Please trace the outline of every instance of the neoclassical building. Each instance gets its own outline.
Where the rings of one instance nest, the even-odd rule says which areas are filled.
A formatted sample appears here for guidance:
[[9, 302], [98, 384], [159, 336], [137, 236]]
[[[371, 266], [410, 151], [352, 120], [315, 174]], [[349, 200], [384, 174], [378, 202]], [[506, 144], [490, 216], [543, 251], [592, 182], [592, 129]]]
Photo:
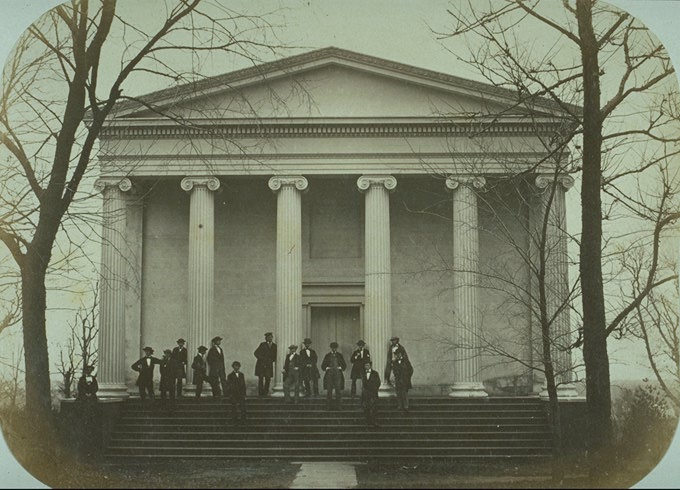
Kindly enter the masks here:
[[[517, 94], [488, 85], [335, 48], [327, 48], [159, 92], [120, 105], [101, 133], [99, 187], [104, 197], [104, 216], [98, 377], [102, 395], [121, 397], [136, 393], [131, 365], [147, 344], [158, 352], [174, 346], [177, 337], [186, 337], [190, 354], [220, 334], [228, 363], [240, 360], [252, 390], [255, 348], [268, 330], [274, 333], [281, 361], [289, 346], [310, 337], [320, 357], [334, 340], [348, 359], [357, 340], [365, 339], [378, 370], [382, 373], [390, 337], [399, 336], [415, 367], [414, 384], [416, 392], [460, 396], [535, 393], [542, 382], [529, 368], [541, 362], [535, 273], [528, 258], [537, 255], [535, 234], [551, 201], [548, 225], [550, 256], [547, 271], [557, 344], [569, 337], [569, 317], [559, 303], [568, 291], [563, 197], [572, 179], [557, 173], [550, 146], [564, 126], [565, 114], [547, 100], [518, 105]], [[569, 355], [556, 351], [559, 366], [569, 366]]]

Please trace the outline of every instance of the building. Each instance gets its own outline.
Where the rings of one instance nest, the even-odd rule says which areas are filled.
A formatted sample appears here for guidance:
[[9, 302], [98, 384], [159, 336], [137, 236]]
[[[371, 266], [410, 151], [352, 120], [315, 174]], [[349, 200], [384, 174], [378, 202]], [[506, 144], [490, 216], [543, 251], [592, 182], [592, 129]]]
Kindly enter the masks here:
[[[540, 390], [541, 381], [526, 368], [541, 361], [536, 320], [536, 282], [526, 258], [536, 256], [535, 229], [541, 229], [547, 198], [553, 203], [548, 229], [550, 310], [557, 313], [568, 289], [564, 224], [564, 193], [572, 183], [570, 177], [557, 173], [552, 145], [564, 127], [565, 111], [540, 98], [519, 104], [516, 92], [334, 48], [326, 48], [156, 93], [120, 105], [101, 134], [99, 188], [104, 192], [104, 227], [98, 376], [102, 395], [124, 397], [135, 392], [132, 365], [146, 344], [162, 351], [184, 336], [190, 352], [220, 334], [228, 361], [239, 359], [253, 383], [254, 351], [266, 331], [273, 331], [281, 360], [288, 346], [309, 337], [321, 357], [334, 339], [347, 358], [358, 338], [366, 341], [379, 371], [384, 368], [390, 336], [400, 336], [415, 367], [414, 385], [420, 393], [471, 396], [503, 393], [526, 394]], [[554, 330], [557, 344], [569, 337], [569, 318], [565, 311], [555, 314]], [[570, 366], [569, 355], [556, 351], [560, 367]]]

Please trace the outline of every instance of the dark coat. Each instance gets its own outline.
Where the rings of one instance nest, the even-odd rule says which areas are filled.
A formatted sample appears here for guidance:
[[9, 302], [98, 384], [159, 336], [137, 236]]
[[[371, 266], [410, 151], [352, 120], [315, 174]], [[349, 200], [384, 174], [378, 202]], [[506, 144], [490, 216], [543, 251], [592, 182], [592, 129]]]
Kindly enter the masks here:
[[208, 351], [207, 357], [207, 361], [209, 372], [209, 376], [214, 377], [221, 375], [225, 377], [226, 373], [224, 355], [224, 350], [221, 346], [218, 351], [217, 346], [213, 345]]
[[362, 355], [362, 349], [356, 349], [353, 353], [350, 359], [352, 365], [351, 374], [351, 379], [353, 380], [358, 379], [363, 376], [364, 370], [364, 365], [366, 361], [370, 361], [371, 357], [370, 353], [368, 349], [364, 348], [363, 351], [363, 358]]
[[87, 377], [83, 376], [78, 380], [77, 391], [77, 400], [96, 400], [96, 394], [98, 390], [98, 383], [96, 377], [92, 376]]
[[309, 355], [304, 347], [299, 353], [300, 359], [300, 365], [302, 369], [302, 378], [311, 380], [312, 379], [319, 379], [320, 375], [319, 370], [317, 365], [318, 359], [316, 351], [310, 348]]
[[[138, 378], [136, 382], [137, 386], [145, 386], [153, 384], [153, 380], [154, 366], [162, 363], [159, 359], [152, 356], [146, 357], [146, 356], [139, 359], [139, 360], [132, 364], [131, 369], [139, 373]], [[146, 362], [149, 358], [150, 363]]]
[[290, 358], [291, 354], [286, 354], [284, 363], [283, 372], [283, 380], [285, 381], [289, 373], [293, 370], [297, 369], [299, 373], [300, 365], [300, 361], [301, 361], [299, 353], [294, 353], [292, 361]]
[[403, 358], [400, 360], [392, 362], [392, 368], [395, 378], [395, 386], [396, 390], [407, 390], [412, 387], [411, 380], [413, 372], [413, 368], [408, 358]]
[[254, 352], [254, 354], [257, 359], [255, 370], [255, 375], [259, 377], [267, 377], [271, 378], [274, 374], [273, 369], [273, 365], [276, 361], [277, 355], [277, 346], [273, 341], [270, 347], [266, 342], [262, 342]]
[[207, 376], [207, 363], [204, 357], [199, 354], [197, 354], [194, 358], [191, 366], [194, 372], [194, 378], [200, 373], [203, 377]]
[[232, 371], [232, 372], [227, 375], [227, 393], [230, 397], [238, 399], [245, 399], [246, 395], [246, 386], [244, 374], [242, 372], [236, 373]]
[[161, 361], [159, 369], [160, 373], [160, 390], [174, 390], [177, 377], [180, 373], [178, 372], [179, 368], [178, 362], [174, 358], [170, 357]]
[[177, 370], [178, 372], [177, 377], [186, 378], [186, 368], [188, 361], [188, 352], [186, 347], [181, 348], [178, 346], [173, 349], [171, 356], [177, 363]]
[[377, 371], [371, 369], [368, 381], [366, 378], [365, 371], [361, 374], [360, 378], [362, 379], [362, 399], [371, 398], [378, 398], [378, 393], [381, 383], [380, 377]]
[[408, 357], [407, 353], [405, 349], [401, 344], [397, 343], [396, 346], [396, 350], [393, 352], [392, 348], [394, 347], [390, 344], [388, 347], [387, 356], [387, 362], [391, 362], [398, 352], [401, 352], [404, 357]]
[[330, 367], [333, 354], [331, 351], [325, 355], [320, 368], [325, 371], [323, 383], [324, 389], [328, 390], [337, 386], [340, 390], [344, 390], [344, 376], [343, 372], [346, 368], [346, 363], [341, 353], [336, 351], [336, 353], [339, 369], [334, 370], [330, 369], [326, 370], [326, 368]]

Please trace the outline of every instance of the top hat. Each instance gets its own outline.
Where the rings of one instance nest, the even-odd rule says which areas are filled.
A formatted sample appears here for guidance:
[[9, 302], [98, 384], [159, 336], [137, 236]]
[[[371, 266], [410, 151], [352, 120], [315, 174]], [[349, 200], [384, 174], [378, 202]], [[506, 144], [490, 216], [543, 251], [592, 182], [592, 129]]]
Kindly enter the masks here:
[[398, 338], [400, 337], [394, 336], [389, 340], [391, 341], [395, 341], [399, 342], [400, 339]]
[[215, 343], [217, 341], [221, 341], [223, 337], [217, 336], [215, 337], [210, 341], [213, 343]]
[[359, 340], [356, 345], [361, 346], [365, 346], [365, 342], [363, 340]]
[[273, 336], [272, 332], [267, 332], [264, 334], [265, 337], [269, 336]]
[[333, 349], [331, 348], [336, 348], [338, 347], [338, 343], [334, 341], [330, 343], [330, 348]]
[[165, 354], [171, 355], [172, 353], [173, 352], [169, 349], [164, 349], [163, 353], [164, 351], [164, 355]]
[[289, 347], [289, 349], [293, 350], [292, 349], [298, 350], [296, 349], [298, 348], [297, 345], [293, 344], [292, 344]]
[[312, 343], [311, 339], [309, 338], [305, 338], [303, 342], [306, 345], [308, 345]]
[[208, 350], [206, 346], [200, 345], [202, 346], [199, 346], [197, 350], [200, 352], [204, 352]]
[[185, 339], [181, 338], [180, 338], [175, 342], [178, 343], [186, 343]]
[[147, 346], [142, 349], [142, 350], [151, 354], [155, 353], [154, 352], [154, 349], [148, 346]]

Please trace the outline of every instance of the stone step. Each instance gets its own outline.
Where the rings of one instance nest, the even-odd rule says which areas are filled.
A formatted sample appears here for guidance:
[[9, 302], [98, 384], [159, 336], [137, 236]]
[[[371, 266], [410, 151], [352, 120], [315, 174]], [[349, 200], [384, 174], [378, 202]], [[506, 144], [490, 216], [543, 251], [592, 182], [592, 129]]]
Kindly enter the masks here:
[[[410, 407], [410, 414], [426, 417], [433, 416], [437, 417], [450, 416], [472, 417], [470, 416], [501, 417], [530, 416], [543, 417], [546, 413], [542, 410], [523, 409], [493, 410], [483, 410], [469, 411], [443, 407], [435, 409], [419, 407]], [[233, 407], [229, 406], [217, 408], [184, 408], [170, 407], [147, 410], [137, 408], [126, 411], [125, 417], [165, 417], [169, 416], [194, 417], [202, 417], [219, 416], [231, 413]], [[330, 412], [324, 408], [308, 407], [297, 405], [277, 409], [264, 409], [257, 407], [245, 406], [249, 414], [265, 417], [297, 416], [304, 417], [322, 416]], [[378, 406], [379, 412], [390, 416], [399, 415], [401, 411], [396, 407]], [[360, 406], [343, 406], [342, 412], [363, 412]]]
[[[210, 424], [190, 426], [169, 423], [161, 424], [141, 424], [121, 423], [117, 426], [117, 430], [124, 431], [182, 431], [186, 432], [190, 430], [194, 432], [227, 431], [231, 428], [236, 431], [260, 432], [270, 432], [274, 430], [278, 432], [299, 431], [312, 431], [320, 432], [337, 431], [341, 426], [343, 431], [354, 430], [369, 430], [363, 420], [352, 420], [339, 425], [337, 424], [309, 425], [305, 423], [273, 426], [254, 425], [250, 423], [245, 427], [233, 427], [230, 421], [219, 424]], [[477, 430], [489, 432], [512, 431], [546, 432], [550, 429], [546, 423], [519, 423], [498, 425], [494, 424], [455, 424], [451, 425], [433, 424], [426, 425], [424, 421], [420, 425], [397, 423], [387, 423], [379, 418], [383, 430], [410, 431], [417, 426], [419, 432], [429, 431], [444, 432]]]

